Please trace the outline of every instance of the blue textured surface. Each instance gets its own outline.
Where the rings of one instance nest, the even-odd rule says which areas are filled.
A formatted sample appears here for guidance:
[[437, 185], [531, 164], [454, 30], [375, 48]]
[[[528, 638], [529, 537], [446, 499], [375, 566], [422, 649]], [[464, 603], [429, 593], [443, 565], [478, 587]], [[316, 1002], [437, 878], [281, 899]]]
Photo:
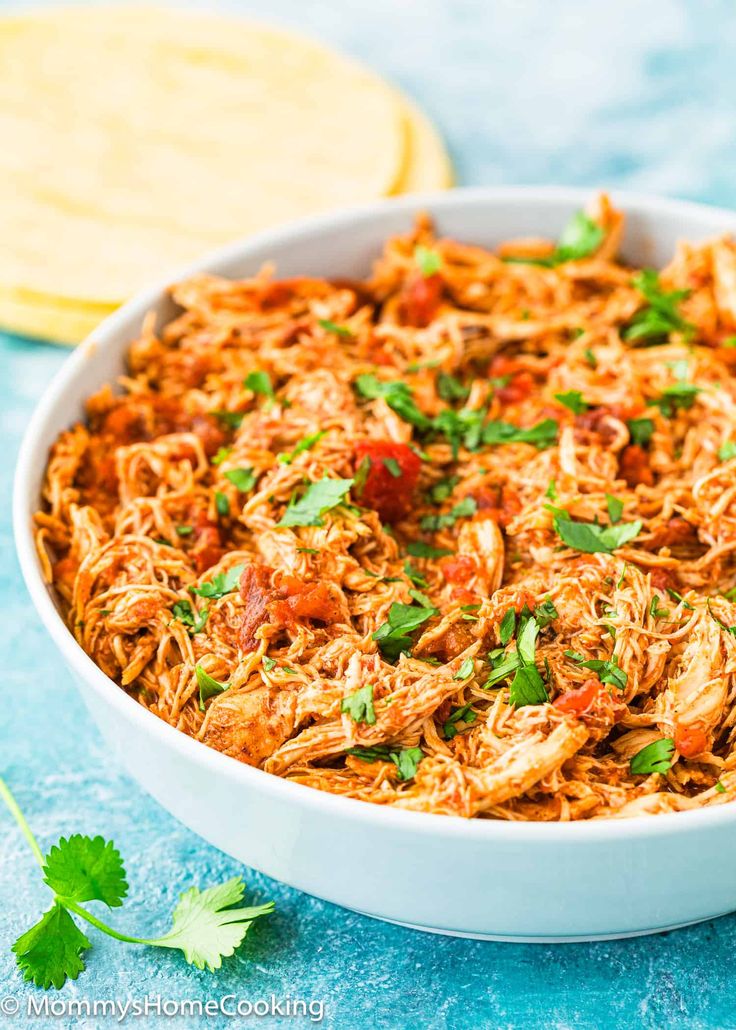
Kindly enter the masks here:
[[[553, 182], [640, 188], [730, 205], [736, 194], [735, 76], [736, 22], [731, 3], [698, 0], [598, 0], [509, 0], [503, 3], [480, 0], [352, 0], [303, 4], [296, 0], [262, 0], [239, 8], [313, 32], [366, 60], [408, 90], [432, 115], [450, 143], [461, 183]], [[434, 937], [375, 922], [312, 899], [246, 870], [243, 875], [258, 897], [275, 897], [279, 912], [254, 927], [242, 951], [216, 976], [196, 972], [175, 954], [147, 952], [96, 936], [85, 975], [62, 991], [63, 998], [91, 999], [141, 997], [150, 992], [166, 998], [297, 998], [325, 1002], [327, 1027], [402, 1027], [721, 1028], [736, 1027], [736, 989], [732, 974], [736, 916], [657, 937], [590, 945], [518, 946]], [[194, 882], [205, 885], [243, 870], [180, 826], [131, 783], [108, 757], [27, 597], [14, 559], [7, 502], [2, 508], [0, 590], [2, 645], [0, 771], [8, 778], [44, 846], [66, 832], [98, 832], [116, 841], [126, 859], [132, 896], [115, 922], [134, 933], [163, 926], [180, 890]], [[23, 985], [7, 947], [47, 903], [47, 895], [20, 836], [0, 811], [0, 990], [25, 1004], [42, 993]], [[1, 336], [0, 391], [2, 494], [6, 499], [17, 444], [34, 404], [65, 355], [51, 346]], [[106, 1021], [82, 1018], [49, 1020], [49, 1026], [104, 1027]], [[153, 1017], [144, 1025], [173, 1027], [180, 1021]], [[45, 1025], [21, 1015], [6, 1025]], [[261, 1027], [290, 1022], [268, 1017], [257, 1021]], [[201, 1025], [236, 1025], [217, 1016]]]

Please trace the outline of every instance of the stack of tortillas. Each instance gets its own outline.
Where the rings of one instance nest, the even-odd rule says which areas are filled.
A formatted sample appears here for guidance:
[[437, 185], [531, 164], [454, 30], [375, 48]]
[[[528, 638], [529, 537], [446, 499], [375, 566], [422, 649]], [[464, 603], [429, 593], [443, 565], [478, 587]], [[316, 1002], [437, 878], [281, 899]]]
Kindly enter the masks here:
[[296, 217], [398, 193], [438, 189], [450, 185], [451, 169], [441, 142], [423, 115], [405, 98], [360, 65], [296, 35], [233, 18], [169, 9], [131, 7], [51, 10], [0, 18], [0, 328], [69, 343], [78, 342], [108, 313], [143, 286], [160, 279], [213, 247]]

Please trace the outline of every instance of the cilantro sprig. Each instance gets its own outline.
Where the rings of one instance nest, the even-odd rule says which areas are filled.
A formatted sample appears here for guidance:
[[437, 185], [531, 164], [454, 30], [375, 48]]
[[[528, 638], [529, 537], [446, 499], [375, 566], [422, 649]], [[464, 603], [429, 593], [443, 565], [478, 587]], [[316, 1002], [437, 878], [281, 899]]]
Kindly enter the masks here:
[[301, 497], [292, 496], [290, 503], [281, 519], [277, 525], [281, 527], [298, 526], [322, 526], [324, 522], [322, 516], [328, 511], [343, 503], [354, 483], [354, 479], [331, 479], [326, 477], [321, 480], [311, 483]]
[[510, 256], [503, 259], [507, 262], [529, 264], [552, 268], [568, 261], [579, 260], [592, 256], [602, 243], [605, 236], [603, 229], [583, 211], [579, 209], [571, 218], [563, 230], [557, 245], [550, 255], [542, 257], [522, 257]]
[[372, 637], [378, 644], [380, 650], [384, 657], [392, 661], [396, 660], [401, 654], [410, 650], [412, 643], [411, 634], [425, 622], [437, 613], [437, 608], [420, 605], [409, 605], [394, 601], [389, 610], [387, 620], [376, 631]]
[[657, 272], [652, 269], [645, 269], [634, 276], [632, 283], [646, 302], [634, 315], [622, 333], [623, 339], [633, 342], [641, 341], [651, 345], [666, 342], [671, 332], [679, 332], [689, 340], [695, 332], [695, 327], [683, 318], [679, 310], [679, 303], [690, 295], [690, 290], [665, 291], [661, 286]]
[[671, 768], [673, 755], [675, 748], [673, 738], [663, 738], [654, 741], [647, 745], [632, 757], [630, 761], [630, 772], [634, 775], [648, 775], [654, 773], [663, 774]]
[[642, 524], [640, 520], [628, 523], [619, 523], [607, 526], [574, 520], [565, 510], [557, 509], [553, 519], [554, 529], [567, 546], [585, 553], [610, 553], [632, 540], [641, 532]]
[[405, 782], [415, 777], [419, 765], [425, 756], [420, 747], [397, 749], [392, 748], [388, 745], [376, 745], [371, 747], [351, 747], [346, 750], [346, 754], [356, 757], [365, 762], [386, 761], [392, 761], [396, 767], [398, 780]]
[[274, 902], [252, 907], [237, 907], [243, 899], [245, 887], [239, 876], [202, 891], [192, 886], [180, 896], [168, 931], [158, 938], [143, 938], [120, 933], [83, 906], [82, 902], [99, 901], [111, 908], [121, 907], [129, 889], [122, 859], [113, 843], [102, 838], [78, 834], [59, 840], [45, 856], [7, 785], [0, 778], [0, 795], [25, 837], [53, 896], [51, 908], [15, 941], [11, 948], [25, 979], [44, 989], [61, 989], [68, 979], [75, 979], [86, 969], [84, 955], [92, 946], [91, 940], [79, 927], [74, 916], [114, 939], [125, 943], [180, 950], [189, 964], [212, 972], [220, 968], [223, 958], [232, 955], [241, 943], [254, 920], [273, 911]]

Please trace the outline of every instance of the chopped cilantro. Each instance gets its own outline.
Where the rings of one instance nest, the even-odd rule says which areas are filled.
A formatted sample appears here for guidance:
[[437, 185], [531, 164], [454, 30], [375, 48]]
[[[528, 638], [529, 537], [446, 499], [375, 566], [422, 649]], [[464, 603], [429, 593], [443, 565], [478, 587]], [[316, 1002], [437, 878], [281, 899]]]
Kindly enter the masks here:
[[428, 515], [423, 517], [420, 521], [420, 527], [422, 530], [434, 532], [441, 529], [452, 527], [459, 518], [472, 516], [477, 510], [477, 503], [474, 498], [470, 496], [466, 496], [453, 507], [450, 512], [438, 515]]
[[193, 532], [193, 527], [190, 525], [182, 524], [175, 527], [178, 535], [185, 537], [191, 535]]
[[245, 387], [254, 393], [268, 397], [273, 399], [274, 391], [270, 376], [265, 371], [253, 371], [247, 375], [243, 382]]
[[200, 711], [205, 711], [205, 702], [209, 699], [224, 692], [229, 689], [229, 684], [220, 682], [211, 676], [198, 664], [195, 668], [196, 677], [199, 688], [199, 705]]
[[590, 659], [586, 660], [583, 655], [573, 651], [567, 650], [563, 653], [582, 668], [588, 669], [597, 673], [602, 683], [612, 685], [621, 690], [625, 689], [627, 682], [627, 673], [619, 667], [616, 656], [609, 660]]
[[396, 380], [386, 382], [379, 380], [374, 374], [362, 374], [355, 379], [354, 387], [359, 394], [367, 399], [383, 398], [388, 406], [403, 419], [421, 430], [425, 431], [431, 428], [432, 421], [420, 411], [413, 398], [413, 391], [406, 383]]
[[454, 680], [463, 681], [468, 679], [474, 675], [475, 667], [473, 657], [467, 657], [460, 666], [458, 670], [453, 677]]
[[736, 441], [730, 440], [724, 443], [718, 450], [718, 457], [720, 461], [728, 461], [736, 457]]
[[639, 520], [629, 523], [622, 523], [605, 527], [592, 523], [581, 522], [574, 520], [565, 512], [556, 514], [553, 520], [554, 529], [566, 545], [579, 551], [587, 553], [610, 553], [637, 537], [643, 525]]
[[398, 461], [394, 458], [383, 458], [382, 463], [393, 478], [401, 478], [402, 474], [402, 471]]
[[202, 631], [207, 621], [209, 612], [207, 607], [203, 608], [202, 613], [197, 613], [188, 600], [180, 600], [175, 603], [172, 608], [172, 612], [175, 618], [186, 626], [190, 634], [194, 635]]
[[440, 480], [433, 484], [428, 492], [430, 500], [436, 504], [440, 504], [445, 500], [450, 497], [460, 478], [459, 476], [455, 475]]
[[545, 496], [551, 500], [556, 500], [558, 495], [556, 485], [555, 479], [551, 479], [545, 492]]
[[347, 327], [336, 323], [334, 321], [327, 319], [319, 319], [318, 322], [319, 326], [328, 332], [330, 332], [344, 338], [351, 338], [353, 335], [352, 331]]
[[596, 357], [594, 353], [591, 348], [586, 348], [583, 353], [584, 353], [584, 357], [589, 366], [594, 369], [597, 368], [598, 362]]
[[490, 421], [483, 427], [482, 438], [484, 444], [491, 445], [522, 442], [532, 444], [541, 450], [552, 446], [557, 439], [558, 423], [553, 419], [545, 419], [526, 430], [502, 421]]
[[282, 527], [295, 526], [322, 526], [324, 523], [321, 515], [343, 503], [353, 484], [354, 479], [334, 479], [324, 478], [319, 481], [310, 484], [300, 499], [293, 495], [288, 507], [277, 525]]
[[467, 727], [473, 725], [477, 719], [477, 715], [472, 709], [471, 702], [461, 707], [457, 707], [453, 708], [450, 715], [443, 725], [443, 735], [445, 739], [451, 740], [459, 733], [457, 724], [461, 722]]
[[581, 260], [594, 254], [603, 242], [604, 230], [583, 211], [579, 209], [571, 218], [563, 230], [557, 245], [550, 255], [538, 258], [510, 257], [503, 259], [509, 262], [532, 264], [550, 268], [571, 260]]
[[[209, 413], [216, 418], [226, 426], [231, 429], [237, 429], [241, 424], [245, 414], [241, 412], [222, 410], [215, 410]], [[214, 462], [220, 453], [225, 449], [221, 448], [215, 456]], [[224, 461], [224, 458], [219, 459]]]
[[244, 564], [237, 564], [226, 571], [218, 573], [212, 580], [203, 582], [200, 587], [189, 587], [190, 593], [209, 599], [218, 599], [236, 590], [240, 576], [245, 568]]
[[228, 498], [225, 494], [220, 491], [216, 491], [214, 496], [215, 498], [215, 504], [217, 512], [220, 517], [227, 517], [230, 513], [230, 506]]
[[414, 260], [424, 278], [428, 278], [438, 272], [442, 264], [441, 256], [436, 252], [421, 245], [417, 245], [414, 250]]
[[626, 421], [632, 443], [645, 448], [649, 443], [653, 434], [655, 427], [654, 421], [649, 418], [637, 418]]
[[441, 372], [437, 375], [436, 384], [438, 393], [441, 398], [449, 403], [457, 401], [465, 401], [469, 395], [470, 389], [463, 384], [459, 379], [449, 373]]
[[673, 738], [664, 738], [654, 741], [643, 748], [630, 759], [630, 770], [633, 775], [648, 775], [654, 773], [663, 774], [671, 768], [673, 755], [675, 748]]
[[424, 576], [409, 563], [408, 559], [404, 564], [403, 570], [408, 579], [416, 586], [420, 588], [425, 588], [428, 586], [428, 582]]
[[291, 464], [298, 455], [309, 450], [320, 440], [325, 436], [326, 429], [307, 436], [298, 442], [295, 447], [291, 452], [282, 452], [277, 455], [277, 459], [279, 463], [287, 465]]
[[372, 639], [376, 641], [383, 655], [390, 660], [396, 660], [400, 654], [409, 650], [412, 643], [410, 634], [430, 618], [437, 613], [437, 609], [394, 602], [389, 609], [387, 621], [383, 623], [373, 635]]
[[212, 458], [211, 461], [213, 465], [218, 466], [224, 462], [232, 451], [232, 447], [220, 447], [216, 453]]
[[516, 610], [512, 607], [507, 610], [502, 619], [499, 626], [499, 637], [501, 644], [505, 646], [513, 638], [516, 628]]
[[225, 478], [234, 485], [239, 492], [244, 493], [250, 492], [254, 487], [257, 481], [257, 477], [253, 469], [249, 467], [243, 467], [229, 470], [224, 473]]
[[670, 615], [668, 608], [659, 608], [659, 603], [660, 599], [658, 595], [654, 594], [649, 607], [649, 613], [652, 618], [664, 618]]
[[557, 393], [554, 395], [556, 400], [576, 414], [580, 414], [588, 410], [590, 406], [582, 397], [582, 393], [578, 390], [570, 390], [563, 393]]
[[346, 753], [367, 762], [384, 761], [392, 761], [396, 766], [399, 779], [403, 781], [409, 780], [415, 776], [418, 766], [424, 757], [423, 753], [420, 748], [394, 750], [388, 745], [378, 745], [371, 747], [354, 747], [346, 749]]
[[614, 524], [619, 522], [622, 516], [624, 508], [624, 504], [621, 500], [606, 493], [605, 496], [610, 523]]
[[412, 541], [407, 546], [406, 550], [408, 554], [414, 557], [431, 559], [444, 557], [453, 554], [451, 550], [445, 548], [435, 547], [422, 541]]
[[352, 694], [342, 699], [340, 709], [342, 713], [348, 714], [354, 722], [372, 725], [376, 724], [376, 716], [374, 708], [373, 685], [368, 684], [357, 690]]
[[659, 398], [651, 400], [649, 404], [658, 406], [664, 416], [669, 418], [673, 417], [678, 410], [686, 410], [693, 406], [696, 396], [701, 392], [701, 388], [689, 383], [679, 382], [665, 388]]
[[695, 610], [693, 606], [686, 601], [684, 599], [678, 592], [673, 589], [668, 587], [667, 592], [672, 599], [677, 602], [682, 604], [684, 608], [691, 611]]
[[692, 337], [695, 327], [684, 319], [679, 312], [679, 303], [690, 295], [690, 290], [663, 291], [657, 272], [652, 269], [644, 269], [633, 277], [632, 284], [639, 292], [648, 304], [638, 310], [623, 331], [622, 338], [628, 341], [644, 341], [651, 345], [666, 342], [671, 332], [680, 332], [688, 339]]

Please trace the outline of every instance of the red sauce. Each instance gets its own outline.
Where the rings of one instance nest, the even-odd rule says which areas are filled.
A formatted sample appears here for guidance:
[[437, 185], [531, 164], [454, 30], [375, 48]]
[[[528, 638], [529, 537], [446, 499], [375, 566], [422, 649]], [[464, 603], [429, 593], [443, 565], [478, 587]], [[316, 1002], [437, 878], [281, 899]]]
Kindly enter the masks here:
[[438, 273], [428, 276], [424, 276], [419, 272], [415, 272], [405, 283], [402, 289], [399, 300], [399, 312], [403, 324], [419, 327], [425, 327], [429, 325], [436, 315], [439, 308], [443, 289], [443, 279]]

